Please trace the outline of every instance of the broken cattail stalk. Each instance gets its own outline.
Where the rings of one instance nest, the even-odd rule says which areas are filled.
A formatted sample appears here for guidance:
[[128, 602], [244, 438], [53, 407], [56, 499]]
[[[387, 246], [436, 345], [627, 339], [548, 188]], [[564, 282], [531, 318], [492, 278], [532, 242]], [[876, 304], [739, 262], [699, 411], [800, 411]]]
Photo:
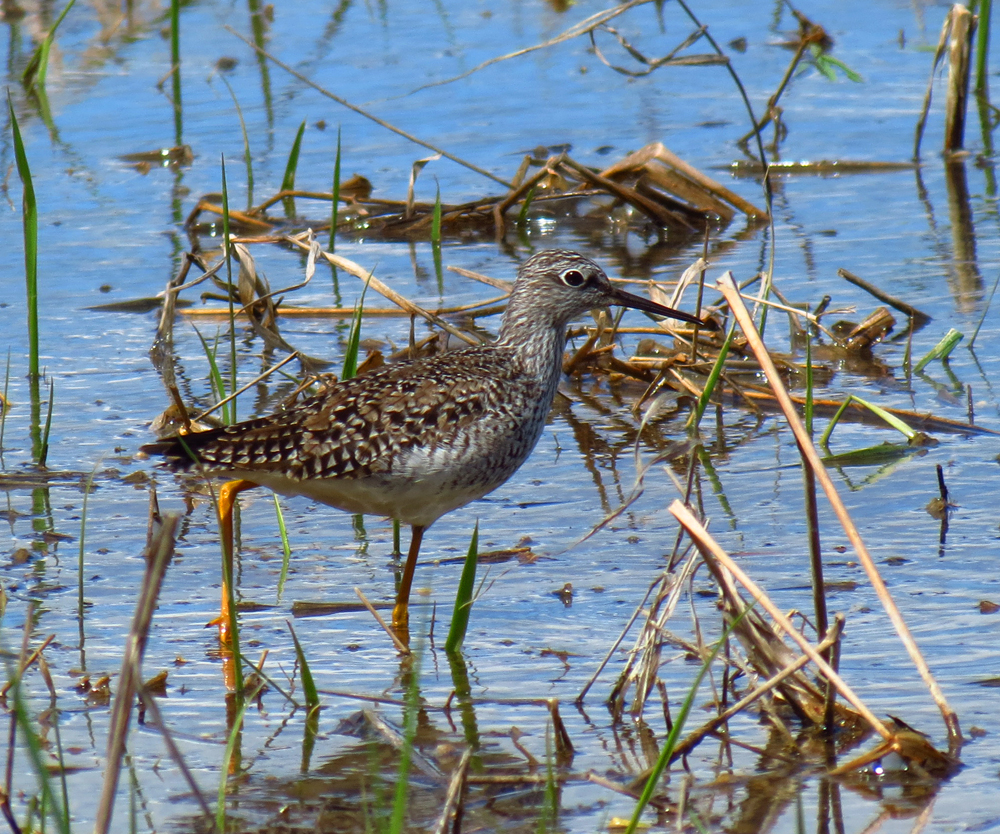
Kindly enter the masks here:
[[916, 126], [914, 146], [914, 161], [919, 160], [921, 143], [930, 108], [936, 70], [946, 51], [949, 57], [949, 73], [947, 93], [944, 150], [948, 153], [962, 148], [968, 84], [970, 46], [975, 27], [975, 19], [966, 7], [955, 4], [944, 21], [932, 64], [931, 72], [920, 115]]
[[948, 51], [949, 67], [946, 98], [944, 149], [946, 153], [963, 149], [969, 83], [970, 55], [975, 27], [975, 18], [968, 8], [959, 4], [954, 4], [949, 13], [951, 28]]

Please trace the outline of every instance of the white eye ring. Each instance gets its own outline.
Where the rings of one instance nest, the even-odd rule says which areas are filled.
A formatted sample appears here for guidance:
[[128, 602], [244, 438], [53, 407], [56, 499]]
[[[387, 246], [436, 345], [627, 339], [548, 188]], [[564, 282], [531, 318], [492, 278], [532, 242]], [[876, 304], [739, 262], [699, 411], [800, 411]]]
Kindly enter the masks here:
[[577, 288], [583, 286], [586, 282], [586, 277], [580, 270], [574, 269], [570, 269], [562, 273], [560, 277], [561, 279], [567, 286]]

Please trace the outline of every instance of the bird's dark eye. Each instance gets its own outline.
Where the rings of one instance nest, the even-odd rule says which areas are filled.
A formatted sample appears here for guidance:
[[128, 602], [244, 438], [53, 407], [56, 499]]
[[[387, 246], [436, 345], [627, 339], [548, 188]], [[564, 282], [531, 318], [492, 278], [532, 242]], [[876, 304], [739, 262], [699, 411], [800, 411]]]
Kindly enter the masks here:
[[567, 286], [574, 287], [580, 287], [586, 282], [586, 278], [583, 273], [575, 269], [569, 269], [561, 275], [562, 280]]

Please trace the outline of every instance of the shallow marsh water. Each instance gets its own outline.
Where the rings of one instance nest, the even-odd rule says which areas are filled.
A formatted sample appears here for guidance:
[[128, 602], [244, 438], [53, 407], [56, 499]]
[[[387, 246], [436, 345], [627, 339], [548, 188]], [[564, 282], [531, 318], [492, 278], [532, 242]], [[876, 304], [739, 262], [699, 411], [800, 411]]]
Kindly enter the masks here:
[[[306, 120], [298, 187], [328, 191], [339, 125], [346, 171], [371, 178], [379, 197], [403, 198], [411, 163], [429, 153], [346, 111], [254, 55], [222, 26], [250, 32], [248, 8], [205, 1], [182, 9], [183, 140], [196, 154], [190, 166], [139, 171], [121, 155], [177, 144], [172, 108], [156, 85], [170, 69], [163, 8], [138, 3], [125, 23], [103, 8], [74, 7], [60, 30], [48, 84], [50, 128], [15, 81], [44, 22], [33, 4], [6, 20], [7, 74], [40, 201], [41, 358], [55, 389], [47, 480], [40, 484], [31, 466], [19, 185], [9, 173], [0, 265], [0, 337], [12, 356], [1, 470], [8, 536], [0, 551], [0, 579], [6, 598], [0, 648], [16, 650], [30, 601], [37, 601], [32, 641], [57, 635], [47, 654], [57, 686], [74, 830], [91, 828], [102, 769], [109, 707], [74, 690], [80, 675], [116, 675], [143, 568], [149, 477], [156, 478], [162, 508], [184, 512], [177, 554], [168, 570], [146, 655], [145, 671], [170, 670], [161, 709], [204, 793], [215, 795], [228, 718], [214, 633], [204, 627], [218, 604], [218, 536], [211, 504], [134, 455], [168, 400], [148, 357], [156, 315], [89, 311], [89, 306], [155, 295], [175, 275], [188, 244], [181, 223], [201, 194], [220, 190], [220, 155], [225, 155], [234, 204], [245, 200], [241, 133], [232, 100], [215, 68], [220, 57], [238, 59], [227, 75], [248, 122], [258, 201], [277, 190], [295, 130]], [[549, 427], [529, 463], [498, 492], [446, 517], [429, 531], [416, 583], [437, 606], [436, 639], [426, 638], [430, 604], [415, 610], [419, 665], [404, 664], [366, 611], [294, 620], [324, 699], [317, 741], [304, 767], [303, 718], [272, 691], [247, 714], [241, 743], [243, 775], [232, 783], [230, 815], [253, 827], [314, 823], [324, 803], [325, 830], [360, 828], [387, 806], [398, 758], [387, 743], [353, 735], [338, 724], [367, 705], [334, 692], [402, 699], [414, 675], [425, 703], [417, 745], [445, 765], [473, 732], [482, 740], [485, 772], [547, 756], [550, 718], [545, 707], [509, 699], [557, 697], [576, 751], [552, 827], [591, 831], [631, 812], [633, 802], [579, 776], [640, 772], [663, 737], [663, 717], [651, 705], [645, 726], [612, 722], [603, 704], [623, 660], [619, 651], [579, 712], [570, 706], [662, 567], [677, 530], [665, 508], [677, 494], [662, 467], [650, 470], [641, 499], [599, 534], [573, 547], [590, 526], [629, 497], [634, 481], [632, 398], [591, 381], [567, 380]], [[586, 1], [561, 12], [542, 4], [277, 5], [267, 26], [267, 48], [327, 88], [505, 178], [538, 145], [570, 144], [576, 160], [599, 166], [655, 140], [702, 169], [718, 169], [741, 157], [733, 143], [747, 121], [729, 82], [719, 68], [668, 68], [634, 81], [609, 71], [579, 39], [494, 66], [458, 82], [405, 95], [418, 86], [452, 77], [491, 57], [550, 38], [603, 6]], [[981, 600], [1000, 601], [996, 437], [941, 435], [939, 446], [890, 466], [837, 470], [838, 486], [964, 728], [986, 731], [961, 751], [965, 768], [931, 800], [879, 785], [841, 794], [845, 831], [910, 830], [918, 813], [932, 831], [1000, 828], [995, 689], [981, 685], [1000, 671], [996, 616], [980, 613]], [[778, 178], [775, 203], [775, 281], [791, 300], [815, 305], [824, 294], [864, 315], [878, 303], [836, 276], [842, 266], [934, 315], [911, 343], [921, 357], [953, 326], [969, 338], [985, 309], [1000, 263], [990, 158], [966, 159], [964, 200], [938, 157], [942, 116], [935, 106], [920, 171]], [[823, 3], [802, 10], [833, 34], [836, 56], [865, 77], [862, 85], [803, 72], [782, 101], [789, 131], [782, 158], [906, 161], [945, 5]], [[269, 651], [268, 668], [279, 679], [295, 665], [286, 622], [296, 601], [352, 601], [355, 584], [376, 601], [391, 598], [391, 527], [371, 517], [359, 531], [347, 515], [298, 500], [283, 503], [294, 557], [284, 595], [276, 598], [281, 549], [270, 495], [250, 493], [242, 511], [241, 593], [262, 606], [241, 615], [248, 655]], [[700, 485], [714, 533], [783, 607], [807, 609], [809, 597], [801, 479], [792, 435], [778, 419], [732, 410], [703, 429], [719, 480]], [[821, 512], [828, 581], [845, 583], [830, 603], [848, 616], [842, 673], [877, 713], [892, 712], [945, 746], [942, 723], [828, 511]], [[969, 385], [978, 423], [999, 430], [1000, 331], [991, 310], [975, 344], [907, 381], [901, 371], [905, 341], [876, 348], [883, 370], [837, 367], [822, 395], [853, 393], [890, 405], [964, 420]], [[507, 278], [530, 251], [558, 245], [587, 251], [617, 276], [671, 278], [698, 255], [699, 245], [658, 246], [636, 234], [588, 230], [553, 217], [498, 245], [485, 240], [445, 244], [443, 262]], [[198, 811], [153, 726], [135, 727], [114, 826], [125, 831], [131, 796], [139, 828], [188, 830]], [[446, 271], [437, 279], [430, 245], [357, 238], [339, 240], [337, 250], [431, 309], [489, 298], [494, 291]], [[758, 110], [779, 81], [790, 54], [777, 44], [794, 25], [778, 5], [747, 9], [709, 1], [696, 10], [720, 44], [745, 36], [748, 50], [732, 56]], [[710, 828], [764, 825], [751, 808], [760, 794], [757, 753], [703, 744], [688, 760], [694, 808]], [[438, 650], [465, 548], [478, 518], [481, 550], [511, 548], [529, 536], [537, 561], [493, 564], [466, 643], [464, 675]], [[547, 821], [544, 787], [472, 786], [466, 823], [471, 828], [535, 830]], [[710, 279], [730, 268], [743, 281], [767, 263], [770, 234], [735, 222], [719, 232]], [[661, 16], [643, 6], [613, 24], [649, 55], [666, 53], [689, 27], [669, 2]], [[501, 188], [461, 167], [435, 161], [420, 175], [417, 196], [459, 202]], [[822, 780], [801, 772], [784, 799], [769, 797], [773, 831], [812, 827]], [[348, 325], [309, 319], [283, 322], [286, 339], [339, 367]], [[208, 402], [207, 361], [192, 325], [181, 321], [175, 344], [185, 396]], [[351, 306], [359, 282], [321, 270], [294, 303]], [[410, 814], [413, 827], [432, 824], [445, 791], [442, 777], [416, 770]], [[257, 246], [253, 254], [275, 288], [300, 281], [304, 259], [283, 249]], [[955, 504], [946, 538], [924, 507], [936, 494], [936, 464], [941, 464]], [[363, 335], [387, 345], [407, 343], [408, 320], [369, 318]], [[834, 434], [834, 451], [881, 443], [888, 431], [847, 424]], [[83, 540], [86, 616], [77, 624], [77, 585], [84, 481], [95, 472]], [[695, 670], [680, 654], [661, 672], [675, 709]], [[643, 436], [644, 456], [683, 434], [683, 412]], [[260, 344], [241, 335], [240, 379], [249, 382], [260, 365]], [[748, 717], [735, 724], [732, 736], [764, 747], [769, 736]], [[241, 417], [274, 407], [274, 389], [240, 400]], [[759, 183], [716, 173], [744, 197], [761, 203]], [[465, 679], [475, 708], [440, 709]], [[32, 711], [49, 705], [42, 681], [28, 679]], [[22, 756], [16, 788], [31, 795], [35, 784]], [[402, 709], [390, 702], [375, 709], [398, 728]], [[7, 126], [0, 144], [4, 172], [13, 162]], [[300, 212], [322, 219], [328, 206], [299, 201]], [[675, 765], [669, 790], [676, 801], [686, 778]], [[779, 326], [771, 326], [770, 347], [788, 349]], [[575, 589], [569, 606], [556, 593], [569, 581]], [[225, 325], [198, 325], [209, 339]], [[968, 146], [979, 150], [972, 118]]]

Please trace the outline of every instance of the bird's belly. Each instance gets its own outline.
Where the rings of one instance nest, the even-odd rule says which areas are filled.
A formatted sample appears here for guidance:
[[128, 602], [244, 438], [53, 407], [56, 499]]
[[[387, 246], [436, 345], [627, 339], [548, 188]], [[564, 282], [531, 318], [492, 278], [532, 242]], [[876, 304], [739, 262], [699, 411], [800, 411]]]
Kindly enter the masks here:
[[226, 473], [230, 477], [243, 478], [285, 495], [306, 497], [348, 512], [388, 516], [411, 525], [428, 526], [441, 516], [491, 492], [509, 479], [530, 454], [540, 433], [541, 424], [526, 431], [514, 431], [504, 439], [501, 452], [491, 443], [463, 443], [413, 448], [396, 453], [390, 471], [350, 477], [310, 478], [298, 480], [276, 472], [256, 471]]
[[296, 481], [273, 473], [253, 472], [241, 473], [236, 471], [235, 476], [248, 480], [287, 496], [302, 496], [347, 512], [391, 517], [407, 524], [426, 527], [445, 514], [485, 495], [503, 483], [508, 478], [483, 480], [472, 483], [454, 483], [454, 473], [428, 474], [418, 478], [372, 476], [351, 479], [331, 478]]

